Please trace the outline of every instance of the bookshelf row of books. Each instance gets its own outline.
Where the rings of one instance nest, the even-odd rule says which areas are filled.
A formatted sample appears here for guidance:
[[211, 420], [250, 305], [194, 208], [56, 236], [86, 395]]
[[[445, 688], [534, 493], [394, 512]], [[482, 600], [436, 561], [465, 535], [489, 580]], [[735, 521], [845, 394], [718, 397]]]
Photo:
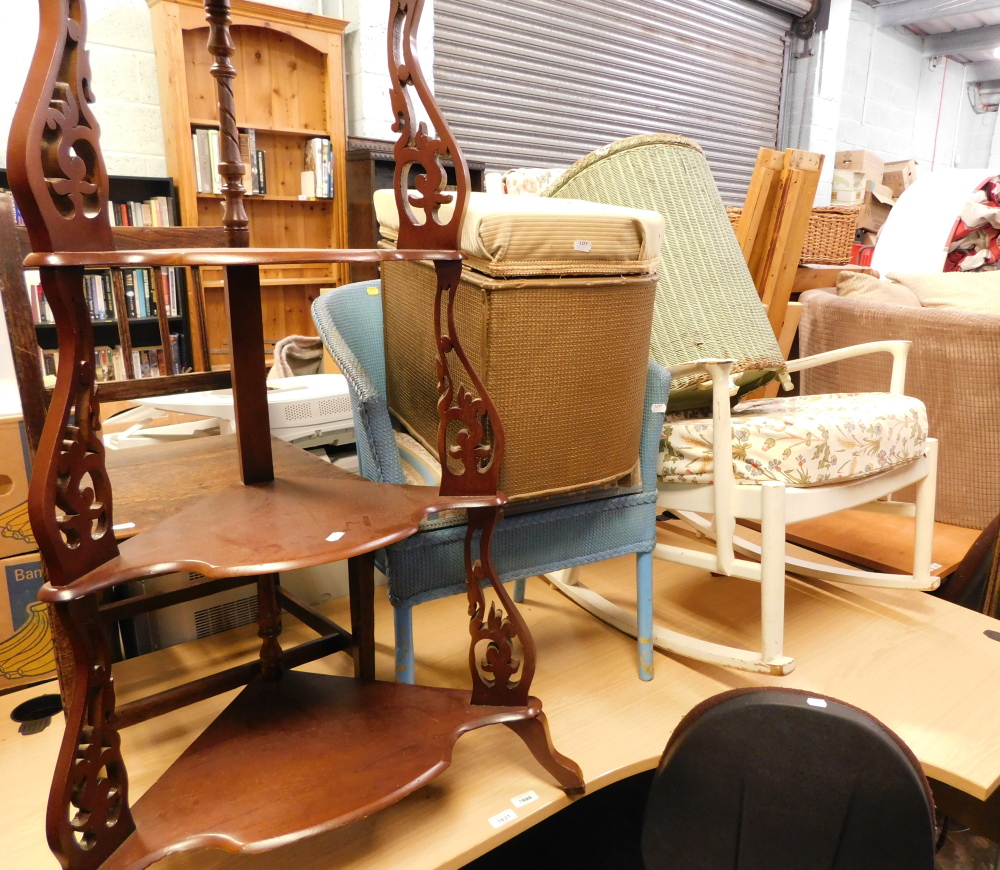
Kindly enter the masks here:
[[122, 203], [108, 202], [108, 212], [112, 226], [141, 227], [167, 227], [174, 226], [174, 210], [172, 197], [158, 196], [142, 202], [133, 201]]
[[[152, 318], [159, 315], [154, 290], [154, 276], [151, 268], [123, 268], [121, 271], [125, 294], [126, 315], [128, 319]], [[84, 281], [85, 299], [94, 322], [115, 322], [119, 319], [113, 291], [111, 270], [85, 272]], [[52, 312], [42, 290], [39, 272], [35, 270], [28, 270], [24, 273], [27, 295], [35, 324], [53, 324], [54, 320]], [[161, 267], [164, 303], [168, 317], [181, 317], [181, 286], [177, 267]]]
[[[204, 194], [222, 194], [224, 181], [218, 170], [219, 165], [222, 161], [220, 133], [218, 129], [206, 128], [197, 128], [192, 135], [197, 192]], [[247, 129], [240, 132], [239, 137], [241, 158], [246, 171], [242, 182], [247, 195], [267, 195], [267, 185], [265, 151], [257, 148], [255, 129]]]
[[[174, 212], [173, 197], [158, 196], [143, 202], [128, 202], [120, 203], [108, 202], [107, 207], [111, 226], [148, 227], [165, 227], [174, 226]], [[18, 226], [25, 226], [23, 217], [15, 202], [15, 221]], [[0, 193], [9, 193], [7, 189], [0, 188]]]
[[[172, 372], [168, 371], [162, 346], [132, 347], [131, 356], [135, 379], [158, 377], [182, 373], [182, 342], [180, 334], [171, 334], [169, 338], [173, 361]], [[94, 359], [97, 381], [102, 382], [127, 380], [123, 352], [121, 345], [114, 347], [103, 345], [94, 347]], [[48, 386], [54, 379], [58, 370], [59, 350], [40, 349], [39, 353], [44, 377]]]
[[331, 139], [316, 137], [305, 141], [305, 170], [302, 176], [302, 196], [320, 198], [333, 198], [334, 194], [333, 175], [333, 155]]

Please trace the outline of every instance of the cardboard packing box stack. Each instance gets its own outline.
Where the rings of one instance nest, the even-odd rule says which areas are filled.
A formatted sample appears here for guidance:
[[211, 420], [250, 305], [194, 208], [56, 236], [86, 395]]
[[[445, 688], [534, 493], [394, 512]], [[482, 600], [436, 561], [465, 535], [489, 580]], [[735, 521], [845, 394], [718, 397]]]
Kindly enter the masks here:
[[917, 164], [915, 159], [886, 163], [882, 183], [891, 190], [893, 197], [898, 198], [916, 180], [917, 170]]
[[2, 572], [0, 591], [0, 693], [53, 678], [56, 674], [55, 657], [50, 634], [47, 610], [36, 598], [43, 581], [42, 567], [27, 517], [27, 494], [30, 475], [30, 457], [21, 416], [0, 417], [0, 568]]
[[916, 161], [910, 160], [886, 163], [874, 152], [864, 150], [841, 151], [835, 155], [833, 185], [832, 204], [859, 208], [857, 229], [876, 233], [880, 231], [897, 197], [916, 180]]

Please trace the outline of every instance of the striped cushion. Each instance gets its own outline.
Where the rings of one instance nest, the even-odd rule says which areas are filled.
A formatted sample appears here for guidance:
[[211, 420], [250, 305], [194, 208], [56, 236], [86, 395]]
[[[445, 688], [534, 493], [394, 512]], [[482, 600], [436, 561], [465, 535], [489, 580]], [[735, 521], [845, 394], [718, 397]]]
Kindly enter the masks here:
[[[657, 270], [664, 231], [663, 218], [655, 212], [574, 200], [472, 193], [459, 244], [473, 269], [493, 277], [650, 274]], [[399, 223], [393, 190], [376, 191], [374, 201], [382, 235], [393, 242], [397, 238]], [[441, 208], [441, 219], [447, 221], [451, 205]]]

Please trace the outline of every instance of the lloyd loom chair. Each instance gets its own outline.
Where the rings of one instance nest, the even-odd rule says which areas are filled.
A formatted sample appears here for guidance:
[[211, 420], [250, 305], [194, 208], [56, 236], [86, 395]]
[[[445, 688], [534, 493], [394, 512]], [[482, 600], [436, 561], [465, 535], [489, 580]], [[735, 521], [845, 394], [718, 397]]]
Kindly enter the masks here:
[[[40, 596], [50, 607], [67, 721], [49, 799], [46, 828], [50, 848], [68, 870], [139, 870], [170, 854], [202, 848], [257, 852], [348, 823], [389, 805], [428, 782], [446, 767], [458, 735], [489, 724], [507, 724], [565, 789], [580, 793], [584, 785], [578, 766], [553, 750], [540, 702], [529, 695], [536, 655], [529, 630], [497, 578], [490, 542], [504, 502], [496, 486], [504, 445], [502, 423], [455, 336], [435, 317], [441, 379], [440, 448], [452, 458], [438, 488], [376, 484], [346, 473], [288, 445], [270, 441], [267, 425], [259, 266], [274, 263], [367, 262], [409, 258], [434, 261], [438, 277], [435, 313], [449, 314], [460, 267], [457, 236], [469, 190], [468, 169], [427, 87], [414, 51], [423, 0], [390, 0], [388, 52], [396, 133], [396, 198], [403, 220], [398, 251], [250, 249], [242, 207], [242, 167], [233, 111], [229, 0], [205, 0], [222, 123], [222, 172], [230, 193], [224, 223], [234, 244], [231, 249], [116, 250], [107, 215], [107, 177], [94, 118], [83, 0], [40, 0], [40, 36], [10, 137], [7, 171], [34, 250], [25, 264], [38, 269], [56, 320], [61, 353], [57, 381], [36, 457], [28, 509], [48, 577]], [[83, 269], [117, 265], [223, 266], [238, 436], [237, 459], [243, 483], [211, 495], [119, 545], [113, 535], [113, 499], [100, 438], [91, 324], [83, 293]], [[260, 659], [122, 706], [116, 705], [109, 648], [98, 611], [99, 594], [123, 581], [192, 569], [212, 578], [257, 577], [261, 646]], [[466, 550], [472, 692], [375, 681], [373, 551], [413, 534], [425, 515], [455, 508], [469, 512]], [[166, 712], [239, 687], [246, 688], [133, 805], [120, 731]], [[350, 563], [352, 630], [348, 632], [279, 588], [276, 572], [343, 559]], [[354, 658], [354, 678], [295, 671], [296, 666], [348, 649]], [[279, 643], [283, 608], [322, 636], [284, 652]], [[414, 126], [410, 94], [415, 93], [437, 132]], [[458, 171], [457, 191], [447, 195], [441, 158], [452, 157]], [[437, 210], [455, 197], [454, 217], [443, 223]], [[452, 373], [459, 370], [469, 387], [452, 392]], [[487, 591], [500, 602], [487, 610]]]
[[[511, 509], [495, 535], [494, 556], [501, 581], [515, 581], [514, 601], [523, 603], [527, 578], [624, 555], [636, 554], [637, 578], [637, 607], [639, 631], [639, 674], [642, 679], [652, 679], [652, 551], [656, 541], [656, 462], [664, 413], [651, 409], [668, 390], [669, 376], [660, 366], [649, 367], [640, 447], [643, 485], [642, 491], [540, 510], [529, 502], [520, 504], [515, 515]], [[434, 483], [440, 474], [440, 465], [411, 438], [397, 443], [387, 402], [382, 310], [378, 281], [344, 286], [319, 297], [313, 304], [313, 316], [325, 344], [347, 378], [352, 400], [361, 474], [371, 481], [405, 483], [404, 461], [426, 483]], [[377, 564], [386, 574], [388, 591], [394, 610], [397, 680], [414, 682], [413, 607], [420, 603], [464, 591], [463, 542], [466, 533], [463, 518], [452, 516], [424, 522], [420, 533], [379, 553]]]
[[[933, 590], [940, 581], [931, 574], [937, 443], [928, 437], [924, 404], [903, 394], [908, 341], [871, 342], [785, 364], [700, 146], [681, 136], [662, 134], [621, 140], [580, 160], [546, 191], [548, 195], [656, 210], [666, 219], [666, 229], [655, 307], [651, 359], [673, 375], [658, 470], [659, 506], [716, 540], [715, 554], [658, 543], [655, 557], [761, 583], [762, 637], [760, 652], [732, 647], [656, 627], [653, 641], [658, 648], [704, 661], [773, 674], [789, 674], [795, 662], [783, 652], [785, 572], [858, 585]], [[913, 575], [884, 574], [840, 569], [785, 557], [785, 520], [799, 521], [862, 506], [873, 511], [916, 513]], [[777, 377], [865, 354], [892, 353], [893, 367], [889, 392], [764, 399], [731, 407], [734, 399]], [[623, 630], [636, 634], [636, 618], [580, 584], [574, 571], [549, 576], [571, 599]], [[760, 547], [736, 536], [736, 519], [760, 521], [762, 537]], [[917, 483], [915, 506], [877, 500]]]

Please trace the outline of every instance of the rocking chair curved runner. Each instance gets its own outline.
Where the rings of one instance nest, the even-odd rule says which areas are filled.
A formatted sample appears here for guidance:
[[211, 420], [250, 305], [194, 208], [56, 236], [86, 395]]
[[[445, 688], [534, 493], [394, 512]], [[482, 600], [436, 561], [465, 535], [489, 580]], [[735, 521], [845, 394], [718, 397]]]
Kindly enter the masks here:
[[[449, 764], [453, 745], [462, 732], [503, 723], [520, 735], [536, 758], [571, 793], [584, 789], [580, 769], [553, 749], [539, 701], [529, 695], [536, 657], [529, 630], [498, 579], [491, 557], [491, 539], [504, 503], [496, 487], [504, 447], [502, 422], [450, 328], [452, 300], [461, 267], [456, 243], [469, 188], [468, 169], [423, 79], [414, 46], [424, 0], [389, 0], [388, 52], [396, 142], [396, 197], [403, 219], [398, 251], [250, 249], [233, 97], [229, 0], [205, 0], [218, 87], [228, 248], [116, 251], [107, 213], [108, 186], [92, 102], [84, 0], [40, 0], [40, 38], [9, 141], [8, 172], [34, 251], [25, 264], [40, 269], [44, 291], [55, 316], [61, 353], [57, 382], [35, 461], [28, 511], [49, 580], [39, 596], [50, 606], [67, 723], [50, 794], [46, 826], [49, 845], [67, 870], [140, 870], [170, 854], [202, 848], [258, 852], [348, 823], [393, 803], [432, 779]], [[438, 271], [434, 311], [441, 374], [440, 447], [456, 460], [443, 472], [440, 488], [379, 484], [360, 479], [268, 437], [259, 268], [264, 263], [379, 262], [388, 259], [431, 260]], [[99, 433], [91, 323], [82, 288], [85, 268], [113, 266], [223, 266], [231, 345], [239, 466], [243, 483], [211, 494], [118, 546], [114, 538], [112, 494]], [[257, 577], [261, 657], [190, 684], [120, 706], [116, 705], [110, 652], [98, 605], [99, 594], [125, 581], [189, 569], [213, 578]], [[426, 515], [456, 508], [469, 512], [466, 559], [472, 692], [375, 681], [373, 552], [415, 533]], [[133, 805], [120, 731], [149, 718], [245, 685], [245, 689]], [[349, 559], [352, 627], [350, 633], [279, 588], [276, 572]], [[282, 608], [318, 632], [320, 638], [285, 651], [279, 644]], [[353, 654], [355, 678], [292, 670], [340, 650]], [[436, 132], [412, 124], [411, 92], [419, 99]], [[445, 194], [443, 159], [451, 157], [458, 173], [457, 191]], [[439, 207], [454, 200], [454, 214], [447, 223], [439, 218]], [[466, 387], [456, 396], [451, 378], [460, 371]], [[411, 167], [418, 167], [412, 191], [407, 183]], [[500, 604], [487, 609], [487, 590]], [[404, 743], [406, 753], [386, 749]]]
[[[655, 308], [651, 360], [669, 370], [672, 380], [658, 471], [658, 506], [715, 541], [715, 553], [659, 543], [654, 557], [761, 583], [761, 651], [742, 649], [698, 639], [658, 626], [652, 640], [662, 650], [708, 662], [764, 673], [788, 674], [795, 663], [783, 650], [785, 573], [857, 585], [932, 590], [940, 583], [931, 568], [937, 445], [928, 435], [924, 404], [903, 394], [908, 341], [873, 342], [784, 363], [701, 147], [682, 136], [659, 134], [624, 139], [585, 157], [567, 171], [545, 194], [658, 211], [666, 222]], [[785, 556], [785, 522], [811, 519], [851, 508], [915, 515], [914, 566], [909, 576], [837, 568]], [[870, 353], [892, 353], [893, 367], [889, 392], [748, 401], [731, 409], [732, 400], [778, 377], [787, 383], [787, 374]], [[637, 618], [580, 585], [575, 571], [549, 576], [561, 590], [597, 616], [634, 635]], [[759, 521], [762, 538], [759, 546], [737, 536], [737, 519]], [[916, 483], [916, 505], [878, 501]]]

